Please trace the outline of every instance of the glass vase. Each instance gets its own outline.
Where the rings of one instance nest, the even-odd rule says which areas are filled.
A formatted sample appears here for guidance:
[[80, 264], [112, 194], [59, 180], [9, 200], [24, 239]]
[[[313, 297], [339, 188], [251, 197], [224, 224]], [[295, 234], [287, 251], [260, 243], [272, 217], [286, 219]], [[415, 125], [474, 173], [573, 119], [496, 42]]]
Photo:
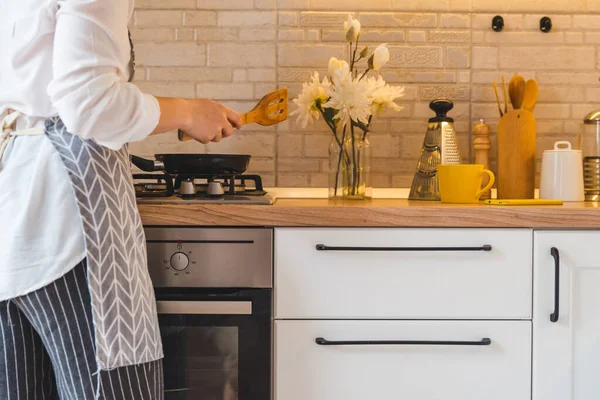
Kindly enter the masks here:
[[355, 200], [364, 200], [372, 197], [371, 170], [371, 150], [368, 138], [361, 130], [355, 129], [353, 133], [348, 129], [343, 129], [332, 140], [329, 147], [329, 198], [334, 199], [339, 198]]

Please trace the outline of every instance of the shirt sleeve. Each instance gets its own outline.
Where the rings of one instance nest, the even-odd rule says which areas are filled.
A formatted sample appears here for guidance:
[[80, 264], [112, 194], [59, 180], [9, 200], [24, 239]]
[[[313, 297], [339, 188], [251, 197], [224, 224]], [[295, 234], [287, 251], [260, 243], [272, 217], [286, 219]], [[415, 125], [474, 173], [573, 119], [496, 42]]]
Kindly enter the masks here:
[[130, 53], [127, 25], [132, 5], [128, 0], [69, 0], [59, 2], [60, 8], [57, 14], [57, 21], [54, 44], [53, 69], [53, 78], [48, 87], [48, 93], [68, 131], [112, 149], [118, 150], [126, 143], [142, 140], [152, 132], [159, 122], [160, 108], [157, 99], [150, 95], [142, 93], [135, 85], [127, 82]]

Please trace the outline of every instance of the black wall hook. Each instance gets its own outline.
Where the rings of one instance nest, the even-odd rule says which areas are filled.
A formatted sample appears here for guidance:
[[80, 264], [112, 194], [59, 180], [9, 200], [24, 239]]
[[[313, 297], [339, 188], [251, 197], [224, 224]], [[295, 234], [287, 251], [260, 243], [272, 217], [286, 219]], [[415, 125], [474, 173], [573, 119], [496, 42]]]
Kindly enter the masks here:
[[497, 32], [501, 32], [505, 26], [503, 17], [499, 15], [498, 15], [494, 17], [492, 21], [492, 29]]
[[551, 31], [553, 26], [551, 18], [547, 17], [543, 17], [540, 21], [540, 30], [545, 33], [547, 33]]

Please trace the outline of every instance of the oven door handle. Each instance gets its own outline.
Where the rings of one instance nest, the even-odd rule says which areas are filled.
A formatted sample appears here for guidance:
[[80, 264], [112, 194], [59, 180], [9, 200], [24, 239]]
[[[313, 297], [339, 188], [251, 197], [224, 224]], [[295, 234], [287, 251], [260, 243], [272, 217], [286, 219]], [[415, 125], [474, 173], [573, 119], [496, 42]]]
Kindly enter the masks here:
[[156, 302], [158, 314], [167, 314], [212, 315], [252, 315], [252, 301], [158, 301]]

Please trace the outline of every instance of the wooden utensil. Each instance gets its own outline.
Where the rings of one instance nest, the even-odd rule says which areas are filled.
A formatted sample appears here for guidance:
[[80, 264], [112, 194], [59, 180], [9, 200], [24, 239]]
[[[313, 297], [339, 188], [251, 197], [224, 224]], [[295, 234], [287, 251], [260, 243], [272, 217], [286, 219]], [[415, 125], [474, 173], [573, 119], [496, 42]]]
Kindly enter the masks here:
[[[288, 88], [283, 88], [264, 96], [251, 111], [241, 114], [242, 122], [245, 125], [252, 123], [256, 123], [263, 126], [271, 126], [286, 120], [288, 117]], [[193, 140], [193, 138], [187, 135], [180, 130], [178, 133], [179, 140], [184, 141]]]
[[533, 199], [535, 188], [536, 150], [536, 120], [531, 112], [524, 110], [513, 110], [503, 116], [499, 123], [497, 137], [498, 154], [497, 161], [498, 199]]
[[517, 110], [521, 109], [523, 102], [525, 92], [526, 84], [525, 80], [521, 75], [517, 74], [512, 77], [509, 83], [509, 94], [511, 102], [513, 109]]
[[505, 105], [504, 114], [508, 113], [508, 101], [509, 95], [507, 87], [505, 83], [505, 79], [504, 76], [502, 76], [502, 80], [504, 96], [504, 101]]
[[539, 87], [537, 81], [534, 79], [529, 79], [526, 84], [523, 103], [523, 108], [528, 111], [533, 112], [538, 100], [539, 94]]
[[500, 115], [501, 118], [504, 114], [502, 110], [501, 104], [498, 93], [497, 83], [493, 81], [493, 85], [497, 102]]

